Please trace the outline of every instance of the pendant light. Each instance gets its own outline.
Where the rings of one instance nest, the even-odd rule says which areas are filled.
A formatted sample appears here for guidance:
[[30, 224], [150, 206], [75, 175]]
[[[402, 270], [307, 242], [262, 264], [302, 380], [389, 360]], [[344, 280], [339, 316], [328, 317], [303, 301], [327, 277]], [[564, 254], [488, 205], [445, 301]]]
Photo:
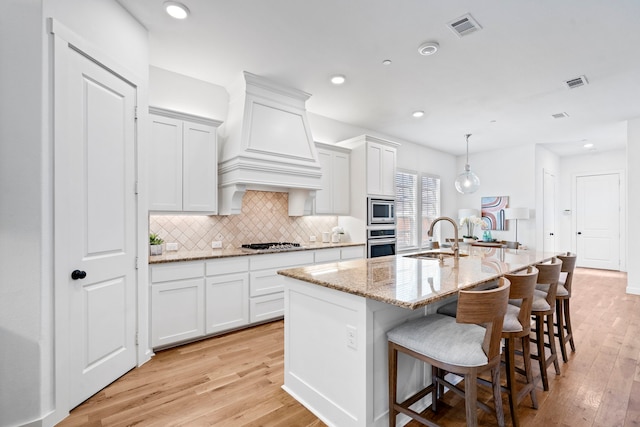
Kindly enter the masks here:
[[477, 175], [470, 170], [469, 160], [468, 153], [469, 152], [468, 148], [469, 138], [472, 134], [466, 134], [466, 158], [465, 171], [457, 176], [455, 182], [455, 186], [458, 192], [464, 194], [470, 194], [475, 192], [479, 188], [480, 184], [480, 180]]

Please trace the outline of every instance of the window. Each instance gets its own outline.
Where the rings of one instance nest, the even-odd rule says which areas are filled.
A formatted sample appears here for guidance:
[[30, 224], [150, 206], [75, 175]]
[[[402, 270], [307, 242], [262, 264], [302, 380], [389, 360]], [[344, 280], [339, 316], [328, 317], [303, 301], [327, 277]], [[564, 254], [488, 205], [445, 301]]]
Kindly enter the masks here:
[[[398, 250], [428, 246], [430, 240], [427, 234], [431, 223], [436, 217], [440, 216], [440, 177], [426, 174], [422, 174], [418, 182], [418, 173], [398, 171], [396, 175], [396, 202], [397, 242]], [[434, 242], [439, 240], [438, 229], [436, 229], [433, 238]]]
[[398, 249], [413, 247], [417, 247], [417, 190], [417, 175], [412, 173], [398, 172], [396, 174], [396, 223], [397, 245]]

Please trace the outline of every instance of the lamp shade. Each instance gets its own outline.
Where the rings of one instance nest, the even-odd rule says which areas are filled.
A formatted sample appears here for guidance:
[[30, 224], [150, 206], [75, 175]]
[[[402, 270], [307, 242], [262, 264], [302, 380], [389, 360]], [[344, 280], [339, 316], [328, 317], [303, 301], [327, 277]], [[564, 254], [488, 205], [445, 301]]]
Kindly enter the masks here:
[[479, 217], [479, 211], [476, 209], [468, 209], [464, 208], [466, 209], [459, 209], [458, 212], [458, 218], [460, 219], [475, 216], [475, 217]]
[[527, 208], [505, 208], [504, 211], [504, 216], [506, 220], [511, 220], [516, 219], [514, 220], [523, 219], [528, 219], [529, 217], [529, 209]]

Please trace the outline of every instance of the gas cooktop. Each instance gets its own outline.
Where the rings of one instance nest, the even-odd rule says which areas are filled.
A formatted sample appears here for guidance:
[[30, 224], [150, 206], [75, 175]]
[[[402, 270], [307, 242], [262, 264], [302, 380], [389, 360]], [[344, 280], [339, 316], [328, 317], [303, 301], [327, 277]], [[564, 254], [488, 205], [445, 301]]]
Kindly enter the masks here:
[[283, 242], [271, 242], [269, 243], [259, 243], [243, 244], [241, 249], [246, 250], [260, 252], [269, 252], [286, 251], [303, 249], [299, 243]]

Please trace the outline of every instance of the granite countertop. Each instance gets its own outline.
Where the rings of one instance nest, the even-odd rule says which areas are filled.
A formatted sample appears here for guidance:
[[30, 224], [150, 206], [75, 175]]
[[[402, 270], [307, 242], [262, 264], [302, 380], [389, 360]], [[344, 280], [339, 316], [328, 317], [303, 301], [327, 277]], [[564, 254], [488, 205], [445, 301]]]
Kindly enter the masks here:
[[245, 250], [241, 248], [217, 249], [202, 250], [180, 251], [164, 251], [162, 255], [153, 256], [149, 256], [149, 264], [153, 264], [173, 262], [202, 260], [219, 258], [268, 254], [290, 252], [297, 252], [307, 250], [313, 250], [335, 248], [354, 246], [364, 246], [364, 243], [359, 243], [348, 242], [344, 243], [319, 243], [303, 245], [299, 249], [281, 250], [273, 252], [265, 251], [261, 251]]
[[415, 258], [408, 254], [330, 263], [277, 271], [281, 275], [379, 301], [410, 309], [416, 309], [454, 295], [461, 289], [469, 289], [494, 280], [505, 274], [521, 270], [529, 266], [552, 258], [556, 253], [545, 253], [519, 249], [477, 247], [468, 245], [461, 248], [461, 257], [457, 260], [452, 257], [447, 257], [442, 260]]

